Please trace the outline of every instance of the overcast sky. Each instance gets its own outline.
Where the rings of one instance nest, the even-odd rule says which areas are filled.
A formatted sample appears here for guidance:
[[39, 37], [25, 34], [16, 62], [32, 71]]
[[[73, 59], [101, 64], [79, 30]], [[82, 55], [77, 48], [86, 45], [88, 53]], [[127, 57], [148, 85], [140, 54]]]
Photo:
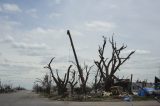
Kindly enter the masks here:
[[[111, 37], [113, 33], [116, 41], [118, 42], [119, 46], [124, 43], [128, 46], [124, 54], [132, 50], [136, 50], [136, 53], [131, 58], [120, 70], [116, 75], [121, 76], [130, 77], [130, 74], [133, 74], [134, 80], [140, 79], [141, 80], [148, 79], [148, 81], [154, 81], [154, 75], [160, 76], [160, 41], [160, 4], [160, 0], [0, 0], [0, 78], [2, 82], [11, 83], [15, 85], [20, 85], [31, 88], [35, 78], [41, 78], [44, 74], [50, 72], [42, 67], [48, 63], [52, 57], [56, 57], [54, 61], [54, 68], [59, 70], [62, 74], [67, 68], [70, 63], [68, 61], [73, 60], [73, 55], [68, 36], [67, 37], [66, 30], [70, 29], [81, 64], [85, 61], [87, 64], [94, 64], [93, 61], [98, 59], [98, 45], [102, 45], [103, 41], [102, 36]], [[106, 56], [110, 56], [111, 51], [108, 42], [105, 54]], [[94, 75], [94, 69], [91, 75]]]

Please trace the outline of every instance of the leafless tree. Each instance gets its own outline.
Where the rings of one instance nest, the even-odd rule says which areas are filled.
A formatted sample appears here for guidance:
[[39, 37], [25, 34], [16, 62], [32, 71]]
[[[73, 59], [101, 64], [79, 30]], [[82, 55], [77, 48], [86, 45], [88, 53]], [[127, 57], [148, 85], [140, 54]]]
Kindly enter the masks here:
[[95, 63], [99, 70], [101, 74], [101, 76], [103, 80], [104, 86], [104, 90], [108, 91], [112, 85], [113, 84], [113, 80], [115, 77], [115, 75], [114, 75], [117, 70], [119, 70], [120, 66], [121, 66], [129, 59], [132, 54], [134, 54], [135, 51], [131, 51], [126, 57], [123, 57], [121, 54], [123, 50], [127, 48], [127, 46], [123, 45], [121, 47], [117, 47], [117, 45], [113, 38], [113, 35], [111, 40], [110, 38], [109, 41], [110, 45], [111, 43], [112, 51], [112, 55], [110, 59], [109, 58], [105, 58], [104, 56], [104, 52], [106, 45], [106, 41], [107, 43], [106, 37], [103, 37], [103, 44], [101, 48], [100, 45], [98, 51], [100, 60], [99, 61], [95, 61]]
[[64, 95], [64, 94], [67, 90], [67, 88], [66, 87], [69, 81], [69, 78], [70, 70], [72, 66], [71, 64], [68, 68], [67, 74], [66, 72], [63, 79], [59, 77], [58, 70], [56, 70], [56, 74], [57, 76], [56, 78], [53, 72], [53, 68], [52, 70], [51, 64], [54, 58], [52, 58], [47, 66], [43, 67], [46, 68], [48, 68], [50, 70], [53, 80], [56, 84], [58, 89], [58, 94], [60, 95]]
[[97, 93], [97, 90], [102, 90], [102, 77], [101, 77], [99, 69], [98, 69], [95, 76], [93, 86], [93, 90], [94, 88], [95, 93]]
[[72, 96], [74, 92], [74, 88], [78, 82], [78, 80], [76, 80], [76, 72], [75, 69], [72, 73], [71, 71], [72, 74], [72, 78], [69, 82], [71, 89], [71, 94]]
[[[44, 80], [42, 80], [38, 78], [37, 77], [35, 82], [36, 84], [34, 86], [36, 91], [38, 91], [38, 89], [42, 91], [43, 92], [48, 93], [46, 94], [50, 94], [51, 86], [51, 81], [49, 80], [49, 76], [46, 74], [43, 79]], [[40, 83], [41, 86], [38, 87], [38, 83]]]

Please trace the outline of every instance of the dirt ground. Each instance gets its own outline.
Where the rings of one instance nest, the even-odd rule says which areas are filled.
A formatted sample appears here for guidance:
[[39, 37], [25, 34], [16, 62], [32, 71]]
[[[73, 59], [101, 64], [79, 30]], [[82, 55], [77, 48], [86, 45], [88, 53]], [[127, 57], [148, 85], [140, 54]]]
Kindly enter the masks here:
[[135, 101], [131, 103], [132, 102], [79, 102], [63, 101], [52, 101], [46, 98], [39, 97], [38, 95], [33, 93], [30, 91], [19, 91], [21, 92], [6, 94], [0, 94], [0, 106], [160, 106], [160, 103], [156, 102], [158, 101]]

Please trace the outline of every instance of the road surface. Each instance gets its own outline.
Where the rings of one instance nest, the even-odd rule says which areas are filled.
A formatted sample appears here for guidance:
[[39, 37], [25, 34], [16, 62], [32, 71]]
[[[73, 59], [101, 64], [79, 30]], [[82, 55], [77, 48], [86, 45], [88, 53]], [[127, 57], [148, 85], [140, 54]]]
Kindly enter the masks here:
[[145, 101], [137, 102], [133, 102], [133, 105], [129, 102], [79, 102], [63, 101], [52, 101], [46, 98], [39, 97], [38, 95], [33, 93], [30, 91], [19, 91], [21, 92], [6, 94], [0, 94], [0, 106], [156, 106], [160, 106], [160, 103], [156, 102], [158, 101]]

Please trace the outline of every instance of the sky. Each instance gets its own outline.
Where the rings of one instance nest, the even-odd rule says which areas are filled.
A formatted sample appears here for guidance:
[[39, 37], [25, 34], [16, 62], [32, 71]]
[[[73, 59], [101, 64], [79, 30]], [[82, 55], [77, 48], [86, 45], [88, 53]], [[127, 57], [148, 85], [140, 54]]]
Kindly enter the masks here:
[[[66, 35], [67, 30], [70, 30], [81, 65], [85, 62], [90, 65], [94, 65], [94, 60], [98, 60], [98, 46], [103, 44], [103, 40], [102, 36], [106, 36], [108, 40], [113, 35], [115, 40], [119, 46], [126, 44], [127, 48], [122, 54], [125, 55], [131, 51], [136, 49], [136, 53], [120, 68], [120, 70], [115, 74], [120, 77], [129, 78], [132, 73], [133, 75], [133, 81], [146, 79], [150, 82], [153, 82], [155, 76], [160, 76], [160, 55], [159, 57], [160, 50], [159, 45], [160, 47], [160, 12], [160, 0], [0, 0], [0, 80], [4, 83], [12, 84], [16, 86], [20, 85], [25, 87], [31, 89], [36, 78], [42, 78], [49, 70], [42, 68], [48, 64], [51, 58], [55, 57], [53, 64], [54, 69], [58, 69], [61, 77], [71, 63], [68, 61], [74, 61], [73, 55], [68, 36]], [[105, 56], [110, 58], [111, 52], [109, 41], [107, 42], [107, 46], [105, 50]], [[95, 65], [90, 75], [92, 79], [95, 73], [96, 67]]]

